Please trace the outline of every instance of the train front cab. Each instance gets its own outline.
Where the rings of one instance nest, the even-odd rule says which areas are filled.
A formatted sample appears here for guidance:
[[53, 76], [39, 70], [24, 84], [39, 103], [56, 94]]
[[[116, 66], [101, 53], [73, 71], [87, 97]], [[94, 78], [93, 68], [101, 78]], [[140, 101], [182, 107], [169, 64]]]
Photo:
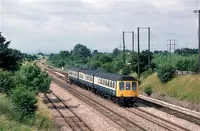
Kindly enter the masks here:
[[117, 81], [116, 96], [117, 97], [120, 104], [127, 105], [131, 105], [135, 102], [137, 98], [139, 93], [138, 92], [138, 82], [136, 81]]

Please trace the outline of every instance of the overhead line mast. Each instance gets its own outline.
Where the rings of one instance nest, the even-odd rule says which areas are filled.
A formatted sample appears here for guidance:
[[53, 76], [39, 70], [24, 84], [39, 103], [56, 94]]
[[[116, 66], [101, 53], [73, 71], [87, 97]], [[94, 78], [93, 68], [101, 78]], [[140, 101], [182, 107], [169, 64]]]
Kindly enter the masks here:
[[194, 13], [198, 13], [198, 49], [199, 47], [198, 52], [198, 73], [200, 73], [200, 10], [195, 10]]
[[[175, 43], [179, 41], [176, 40], [174, 39], [168, 39], [169, 44], [166, 45], [169, 45], [169, 52], [172, 53], [172, 46], [175, 48], [173, 49], [175, 53], [176, 45], [179, 45]], [[173, 40], [173, 44], [172, 42]]]

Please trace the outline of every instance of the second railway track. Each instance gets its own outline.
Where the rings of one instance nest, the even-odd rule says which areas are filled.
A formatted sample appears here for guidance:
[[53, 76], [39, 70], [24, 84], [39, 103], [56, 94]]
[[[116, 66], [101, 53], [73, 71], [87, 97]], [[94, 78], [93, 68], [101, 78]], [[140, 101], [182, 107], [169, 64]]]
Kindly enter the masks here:
[[[184, 119], [191, 122], [196, 124], [199, 125], [200, 125], [200, 118], [196, 117], [186, 114], [183, 113], [176, 110], [165, 107], [161, 105], [159, 105], [155, 103], [148, 101], [147, 101], [143, 99], [138, 99], [138, 102], [145, 105], [149, 107], [154, 107], [154, 108], [167, 113], [175, 116], [179, 118]], [[138, 105], [134, 105], [137, 107], [138, 107]]]
[[[53, 106], [59, 113], [61, 116], [69, 126], [71, 129], [68, 130], [79, 131], [92, 131], [76, 114], [65, 104], [63, 100], [58, 97], [57, 95], [52, 92], [50, 94], [46, 95], [45, 96]], [[67, 113], [68, 112], [66, 116], [66, 113], [63, 113], [64, 110], [62, 109], [66, 109]]]
[[180, 130], [183, 131], [181, 130], [186, 131], [190, 131], [190, 130], [178, 125], [164, 119], [148, 112], [141, 110], [137, 108], [138, 109], [133, 108], [135, 109], [131, 108], [127, 108], [125, 109], [136, 115], [143, 118], [148, 120], [149, 121], [150, 121], [155, 124], [156, 124], [161, 127], [167, 130], [173, 131], [177, 130], [176, 131]]

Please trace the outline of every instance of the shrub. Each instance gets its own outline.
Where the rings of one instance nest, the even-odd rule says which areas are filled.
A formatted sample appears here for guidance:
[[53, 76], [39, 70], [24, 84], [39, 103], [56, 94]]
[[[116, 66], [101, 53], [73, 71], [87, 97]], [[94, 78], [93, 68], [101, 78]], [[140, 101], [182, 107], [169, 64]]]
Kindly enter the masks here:
[[14, 87], [14, 81], [13, 83], [12, 73], [8, 72], [9, 71], [4, 71], [0, 69], [0, 92], [4, 93], [9, 94], [10, 90]]
[[152, 92], [152, 87], [148, 85], [149, 86], [147, 86], [144, 88], [144, 92], [149, 96], [151, 95], [153, 91]]
[[129, 65], [125, 65], [122, 69], [122, 74], [126, 75], [130, 74], [131, 70], [130, 66]]
[[114, 61], [113, 67], [117, 74], [117, 72], [118, 72], [123, 68], [124, 64], [122, 61], [116, 61], [115, 63]]
[[115, 72], [113, 66], [113, 64], [111, 63], [105, 63], [104, 65], [103, 63], [103, 68], [106, 72], [113, 73]]
[[178, 60], [176, 64], [176, 68], [179, 70], [184, 71], [186, 71], [186, 66], [184, 64], [184, 60]]
[[190, 60], [189, 66], [188, 69], [190, 71], [197, 72], [198, 70], [198, 60], [196, 59], [192, 59], [194, 60]]
[[161, 67], [160, 67], [157, 72], [158, 73], [158, 77], [159, 79], [162, 83], [166, 83], [167, 82], [175, 77], [175, 68], [173, 66], [169, 65], [165, 65]]
[[188, 71], [190, 66], [190, 60], [184, 59], [186, 60], [178, 60], [177, 64], [176, 65], [177, 69], [183, 71]]
[[65, 66], [65, 62], [63, 60], [59, 60], [57, 66], [58, 67], [60, 68]]
[[101, 66], [101, 63], [100, 62], [96, 60], [92, 60], [91, 62], [90, 60], [87, 64], [87, 67], [91, 69], [96, 69]]
[[46, 72], [42, 72], [40, 68], [39, 68], [33, 64], [29, 63], [24, 63], [21, 67], [19, 71], [16, 74], [16, 80], [18, 85], [21, 84], [25, 85], [30, 89], [34, 90], [37, 93], [41, 92], [43, 93], [47, 93], [49, 89], [51, 80], [47, 73]]
[[34, 114], [37, 108], [36, 104], [37, 102], [37, 100], [35, 96], [35, 92], [33, 91], [28, 90], [28, 87], [24, 86], [20, 85], [22, 86], [17, 86], [16, 88], [12, 90], [11, 95], [11, 100], [13, 103], [17, 108], [23, 115], [29, 115]]

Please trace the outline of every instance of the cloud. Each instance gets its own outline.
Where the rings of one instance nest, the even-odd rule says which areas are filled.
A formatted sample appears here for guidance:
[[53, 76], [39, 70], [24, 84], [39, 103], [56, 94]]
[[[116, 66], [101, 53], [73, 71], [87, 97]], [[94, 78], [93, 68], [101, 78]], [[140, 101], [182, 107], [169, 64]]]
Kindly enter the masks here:
[[[151, 27], [151, 34], [152, 50], [166, 50], [166, 43], [167, 39], [176, 39], [179, 41], [178, 46], [181, 47], [189, 46], [197, 49], [197, 15], [191, 12], [199, 7], [197, 1], [166, 0], [165, 1], [147, 0], [128, 0], [124, 1], [118, 0], [12, 0], [14, 1], [6, 0], [2, 0], [0, 21], [1, 23], [0, 29], [7, 38], [7, 39], [12, 41], [11, 46], [21, 50], [24, 52], [37, 52], [38, 50], [46, 52], [57, 52], [64, 49], [68, 50], [72, 49], [75, 44], [80, 43], [85, 45], [92, 49], [97, 49], [101, 51], [111, 51], [122, 43], [122, 31], [130, 31], [134, 30], [136, 34], [137, 27]], [[147, 49], [147, 34], [145, 30], [141, 30], [141, 49]], [[128, 48], [131, 48], [131, 38], [127, 33], [126, 42]]]

